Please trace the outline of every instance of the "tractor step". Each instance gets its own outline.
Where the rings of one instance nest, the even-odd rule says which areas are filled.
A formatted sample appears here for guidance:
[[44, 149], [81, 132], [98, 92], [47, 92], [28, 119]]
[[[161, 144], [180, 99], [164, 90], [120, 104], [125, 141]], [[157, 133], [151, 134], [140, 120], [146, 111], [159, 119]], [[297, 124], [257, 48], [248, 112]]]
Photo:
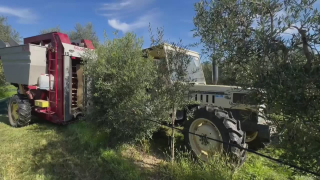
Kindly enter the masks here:
[[49, 101], [41, 100], [35, 100], [35, 106], [41, 107], [44, 108], [49, 107]]
[[56, 113], [52, 111], [47, 111], [47, 109], [45, 108], [35, 108], [35, 111], [38, 113], [48, 114], [51, 115]]

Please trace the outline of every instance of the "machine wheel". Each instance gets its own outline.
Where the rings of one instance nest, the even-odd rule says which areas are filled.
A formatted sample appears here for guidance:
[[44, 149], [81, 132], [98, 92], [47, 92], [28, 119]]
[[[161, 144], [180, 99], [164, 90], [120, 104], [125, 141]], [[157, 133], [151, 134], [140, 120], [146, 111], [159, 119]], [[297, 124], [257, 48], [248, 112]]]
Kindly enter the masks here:
[[[258, 150], [264, 148], [270, 141], [270, 136], [269, 139], [265, 139], [261, 138], [259, 133], [261, 133], [261, 132], [255, 131], [247, 131], [246, 134], [246, 142], [248, 145], [250, 149], [254, 150]], [[258, 125], [268, 125], [267, 119], [263, 113], [261, 112], [259, 112], [258, 117]], [[264, 131], [262, 129], [262, 133], [266, 131]], [[269, 128], [270, 130], [270, 126], [268, 126]]]
[[208, 158], [218, 152], [223, 152], [227, 154], [234, 160], [235, 160], [241, 164], [243, 163], [246, 157], [246, 151], [233, 146], [215, 141], [195, 135], [189, 133], [189, 132], [201, 135], [210, 138], [233, 144], [247, 149], [247, 145], [245, 142], [245, 132], [242, 131], [240, 122], [232, 117], [232, 115], [225, 111], [216, 107], [197, 107], [194, 111], [193, 118], [185, 122], [184, 129], [184, 138], [188, 147], [193, 153], [197, 157], [204, 161], [208, 161]]
[[16, 127], [20, 127], [28, 125], [31, 121], [31, 106], [29, 102], [28, 98], [24, 97], [20, 95], [13, 95], [9, 101], [8, 106], [8, 115], [11, 126]]
[[265, 144], [262, 142], [258, 136], [258, 132], [257, 131], [255, 132], [247, 132], [246, 135], [246, 143], [247, 143], [249, 148], [253, 150], [257, 150], [261, 149], [265, 147]]

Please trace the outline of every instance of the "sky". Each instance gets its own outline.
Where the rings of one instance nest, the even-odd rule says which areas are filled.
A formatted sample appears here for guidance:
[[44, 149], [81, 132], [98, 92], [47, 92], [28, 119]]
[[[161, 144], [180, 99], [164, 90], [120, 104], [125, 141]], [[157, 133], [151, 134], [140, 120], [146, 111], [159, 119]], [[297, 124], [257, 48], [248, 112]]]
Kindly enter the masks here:
[[[40, 31], [46, 29], [58, 26], [64, 31], [69, 31], [73, 29], [76, 23], [84, 24], [91, 22], [101, 41], [103, 41], [103, 33], [105, 30], [109, 38], [113, 38], [113, 32], [118, 30], [120, 36], [127, 32], [132, 32], [136, 33], [138, 37], [143, 37], [145, 42], [143, 48], [150, 47], [150, 38], [148, 30], [149, 22], [154, 30], [158, 27], [164, 27], [164, 39], [177, 42], [181, 38], [185, 45], [197, 42], [199, 42], [199, 38], [194, 38], [191, 30], [194, 28], [193, 19], [195, 15], [194, 4], [200, 0], [90, 0], [0, 0], [0, 15], [8, 16], [8, 21], [11, 26], [18, 31], [23, 38], [38, 35]], [[201, 46], [189, 48], [200, 53], [201, 51]], [[294, 29], [288, 29], [285, 33], [290, 34], [296, 33]], [[317, 0], [314, 6], [320, 10], [320, 0]]]
[[[90, 0], [10, 0], [0, 0], [0, 15], [4, 15], [8, 17], [8, 21], [11, 26], [18, 31], [23, 38], [38, 35], [41, 30], [59, 26], [62, 30], [67, 31], [72, 30], [77, 22], [84, 25], [88, 22], [92, 22], [95, 29], [101, 41], [103, 41], [103, 32], [106, 31], [108, 37], [112, 38], [112, 33], [118, 30], [120, 36], [127, 32], [132, 32], [136, 33], [138, 37], [143, 37], [145, 42], [143, 47], [145, 48], [150, 46], [148, 27], [150, 22], [154, 30], [158, 27], [164, 27], [164, 39], [175, 41], [182, 39], [184, 44], [188, 44], [198, 42], [200, 38], [193, 38], [193, 33], [190, 31], [194, 28], [193, 21], [193, 17], [195, 14], [194, 7], [194, 3], [200, 0]], [[200, 52], [200, 47], [195, 47], [190, 49]]]

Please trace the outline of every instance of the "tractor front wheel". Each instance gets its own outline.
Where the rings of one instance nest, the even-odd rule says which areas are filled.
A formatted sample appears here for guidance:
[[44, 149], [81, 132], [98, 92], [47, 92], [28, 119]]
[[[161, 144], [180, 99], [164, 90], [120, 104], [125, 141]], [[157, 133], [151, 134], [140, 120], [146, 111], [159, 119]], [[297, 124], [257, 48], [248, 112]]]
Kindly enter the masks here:
[[247, 143], [249, 148], [253, 150], [257, 150], [261, 149], [265, 147], [265, 143], [262, 142], [258, 136], [258, 132], [257, 131], [255, 132], [247, 132], [246, 135], [247, 139], [246, 137], [246, 143]]
[[15, 95], [11, 97], [8, 104], [8, 114], [9, 122], [12, 127], [22, 127], [28, 125], [31, 121], [31, 106], [28, 98], [20, 95]]

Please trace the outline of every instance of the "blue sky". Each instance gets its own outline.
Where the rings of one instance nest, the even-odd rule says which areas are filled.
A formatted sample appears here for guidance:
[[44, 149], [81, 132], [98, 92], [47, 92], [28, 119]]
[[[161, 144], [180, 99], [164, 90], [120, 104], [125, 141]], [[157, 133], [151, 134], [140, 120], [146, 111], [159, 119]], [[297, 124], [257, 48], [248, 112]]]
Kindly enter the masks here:
[[[193, 43], [199, 40], [192, 37], [191, 31], [194, 27], [192, 20], [195, 13], [193, 4], [198, 0], [107, 0], [52, 0], [48, 1], [42, 0], [0, 0], [0, 15], [8, 16], [9, 24], [19, 32], [22, 37], [27, 37], [39, 34], [40, 30], [51, 28], [59, 25], [62, 30], [72, 30], [76, 23], [84, 24], [88, 22], [92, 22], [100, 40], [103, 40], [104, 29], [111, 38], [113, 31], [118, 30], [120, 34], [133, 31], [140, 37], [144, 37], [145, 42], [144, 47], [150, 46], [148, 27], [149, 21], [153, 28], [160, 27], [164, 27], [165, 34], [165, 38], [176, 42], [180, 37], [185, 44]], [[200, 51], [199, 47], [192, 50]]]
[[[194, 8], [194, 4], [200, 0], [90, 0], [4, 0], [0, 0], [0, 15], [8, 16], [9, 23], [19, 32], [22, 37], [27, 37], [37, 35], [41, 30], [59, 26], [63, 30], [68, 31], [73, 29], [76, 23], [86, 24], [88, 22], [92, 22], [97, 33], [101, 41], [103, 40], [103, 31], [105, 30], [110, 38], [112, 33], [117, 30], [122, 34], [126, 32], [134, 32], [140, 37], [144, 37], [145, 42], [143, 48], [150, 47], [148, 28], [149, 21], [153, 28], [160, 27], [164, 27], [165, 35], [165, 40], [176, 41], [182, 39], [185, 45], [200, 41], [199, 38], [193, 38], [191, 31], [194, 27], [192, 20], [195, 13]], [[294, 29], [288, 29], [285, 33], [290, 34], [296, 33]], [[320, 0], [314, 4], [316, 8], [320, 9]], [[190, 49], [200, 52], [201, 47], [195, 47]]]

